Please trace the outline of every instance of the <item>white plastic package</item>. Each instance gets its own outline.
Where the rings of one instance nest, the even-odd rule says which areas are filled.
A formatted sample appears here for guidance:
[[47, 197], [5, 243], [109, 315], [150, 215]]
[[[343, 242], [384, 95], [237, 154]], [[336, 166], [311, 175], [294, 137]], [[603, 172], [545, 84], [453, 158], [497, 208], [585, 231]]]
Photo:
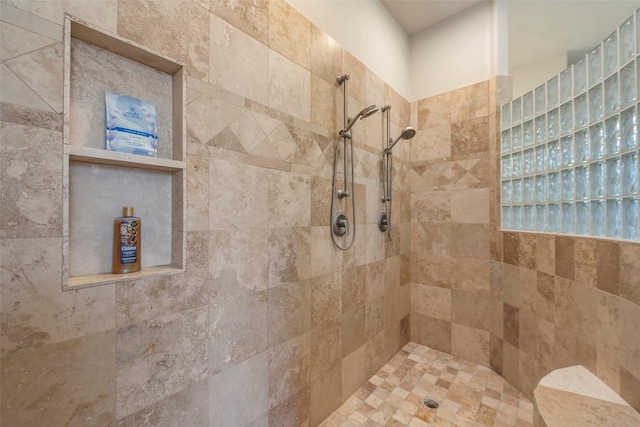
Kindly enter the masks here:
[[106, 91], [105, 96], [106, 109], [105, 119], [106, 129], [105, 150], [136, 154], [157, 157], [157, 118], [155, 105], [146, 101]]

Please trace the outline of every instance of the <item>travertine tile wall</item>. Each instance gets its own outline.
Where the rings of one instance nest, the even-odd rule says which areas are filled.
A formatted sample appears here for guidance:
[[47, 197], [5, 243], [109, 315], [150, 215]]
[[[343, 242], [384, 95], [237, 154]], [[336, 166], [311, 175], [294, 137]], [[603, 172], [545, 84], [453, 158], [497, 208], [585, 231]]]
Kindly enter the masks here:
[[[619, 241], [544, 234], [499, 231], [499, 191], [497, 171], [498, 156], [496, 106], [508, 100], [507, 80], [497, 79], [411, 103], [413, 111], [417, 111], [419, 128], [417, 144], [412, 145], [411, 161], [412, 293], [411, 340], [488, 365], [530, 397], [538, 380], [553, 369], [581, 363], [596, 374], [633, 406], [640, 408], [640, 245]], [[477, 174], [468, 166], [474, 162], [479, 165]]]
[[[1, 206], [1, 425], [14, 426], [40, 425], [125, 426], [158, 425], [318, 425], [409, 340], [410, 262], [409, 144], [397, 145], [394, 175], [394, 241], [388, 242], [377, 226], [377, 216], [382, 209], [380, 179], [384, 119], [380, 113], [357, 123], [353, 130], [356, 146], [357, 239], [354, 248], [344, 253], [334, 248], [328, 231], [335, 136], [342, 125], [342, 91], [335, 81], [337, 74], [349, 71], [350, 108], [354, 114], [366, 105], [391, 103], [392, 135], [410, 123], [410, 104], [335, 42], [281, 0], [231, 2], [220, 0], [143, 2], [131, 0], [40, 2], [2, 0], [1, 5]], [[62, 293], [62, 124], [63, 64], [62, 25], [64, 12], [187, 63], [188, 238], [187, 272]]]

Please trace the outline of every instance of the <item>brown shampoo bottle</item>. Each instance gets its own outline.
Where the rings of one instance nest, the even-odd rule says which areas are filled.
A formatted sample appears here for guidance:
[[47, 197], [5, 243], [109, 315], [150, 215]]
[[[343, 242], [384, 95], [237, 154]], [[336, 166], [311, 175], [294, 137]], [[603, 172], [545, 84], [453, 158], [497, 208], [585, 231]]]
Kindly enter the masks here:
[[136, 272], [141, 270], [141, 219], [134, 216], [134, 211], [132, 207], [123, 207], [123, 216], [115, 219], [114, 226], [114, 242], [112, 264], [112, 273], [117, 274]]

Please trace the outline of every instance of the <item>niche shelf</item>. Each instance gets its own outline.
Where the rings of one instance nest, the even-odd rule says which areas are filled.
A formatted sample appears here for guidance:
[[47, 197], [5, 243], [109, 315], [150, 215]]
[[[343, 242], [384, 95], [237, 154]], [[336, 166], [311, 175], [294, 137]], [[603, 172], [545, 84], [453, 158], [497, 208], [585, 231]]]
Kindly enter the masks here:
[[[176, 273], [185, 271], [186, 249], [186, 69], [183, 63], [89, 24], [67, 14], [64, 25], [64, 115], [63, 140], [63, 291]], [[107, 90], [150, 101], [156, 105], [158, 117], [158, 158], [104, 150], [104, 94]], [[139, 273], [111, 274], [114, 218], [121, 216], [123, 206], [132, 206], [142, 221], [142, 269]]]

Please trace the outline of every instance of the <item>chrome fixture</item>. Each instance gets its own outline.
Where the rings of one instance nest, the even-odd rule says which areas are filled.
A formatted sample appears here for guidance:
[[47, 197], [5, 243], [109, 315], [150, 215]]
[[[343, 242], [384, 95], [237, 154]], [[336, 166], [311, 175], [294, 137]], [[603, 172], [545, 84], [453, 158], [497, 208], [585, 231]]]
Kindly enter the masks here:
[[384, 156], [383, 179], [383, 193], [382, 202], [386, 210], [380, 213], [378, 220], [378, 225], [381, 232], [387, 231], [388, 239], [392, 241], [391, 226], [392, 198], [392, 173], [393, 169], [392, 152], [393, 147], [401, 140], [405, 139], [407, 140], [413, 138], [417, 132], [410, 126], [405, 127], [396, 139], [392, 140], [390, 134], [390, 112], [391, 106], [387, 104], [381, 106], [381, 111], [386, 114], [386, 124], [387, 130], [386, 142], [387, 146], [383, 152]]
[[[336, 77], [338, 84], [343, 86], [344, 108], [344, 127], [340, 131], [336, 140], [331, 207], [332, 240], [335, 246], [342, 250], [347, 250], [352, 246], [355, 240], [356, 230], [355, 207], [353, 148], [353, 139], [350, 131], [358, 119], [362, 120], [378, 111], [378, 107], [375, 104], [365, 108], [352, 118], [348, 116], [348, 95], [347, 82], [349, 79], [349, 74], [343, 74]], [[352, 205], [352, 214], [353, 222], [351, 240], [347, 246], [340, 246], [334, 237], [348, 235], [350, 231], [349, 223], [349, 219], [346, 213], [342, 211], [334, 213], [334, 206], [335, 196], [340, 199], [351, 197]], [[342, 145], [343, 158], [344, 188], [336, 191], [336, 182], [339, 154]], [[349, 191], [349, 149], [350, 147], [351, 167], [351, 188]], [[344, 144], [340, 144], [341, 140]], [[349, 140], [350, 144], [346, 144]]]

